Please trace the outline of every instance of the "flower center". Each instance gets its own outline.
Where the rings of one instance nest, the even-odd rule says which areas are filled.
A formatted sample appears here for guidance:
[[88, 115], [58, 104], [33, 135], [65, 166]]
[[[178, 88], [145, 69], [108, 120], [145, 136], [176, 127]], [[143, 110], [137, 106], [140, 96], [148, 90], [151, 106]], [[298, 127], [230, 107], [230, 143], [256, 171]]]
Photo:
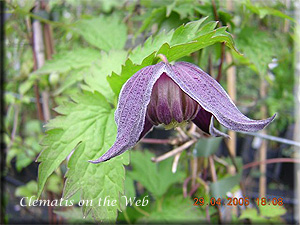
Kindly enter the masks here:
[[170, 77], [163, 73], [154, 85], [151, 96], [150, 102], [147, 108], [147, 119], [154, 125], [162, 124], [166, 125], [166, 128], [169, 129], [179, 126], [195, 118], [199, 110], [199, 106], [197, 102], [192, 99], [180, 89], [180, 88]]

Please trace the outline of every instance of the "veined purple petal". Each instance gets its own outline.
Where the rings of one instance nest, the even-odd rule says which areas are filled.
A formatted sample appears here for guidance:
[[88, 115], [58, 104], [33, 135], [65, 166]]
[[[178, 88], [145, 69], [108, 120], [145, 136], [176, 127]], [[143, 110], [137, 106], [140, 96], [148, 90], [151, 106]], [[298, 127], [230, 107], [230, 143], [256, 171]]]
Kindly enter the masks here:
[[112, 147], [104, 154], [98, 159], [89, 162], [98, 163], [109, 160], [111, 158], [121, 154], [128, 149], [134, 146], [139, 140], [144, 128], [147, 106], [149, 104], [152, 91], [154, 84], [163, 73], [170, 73], [170, 65], [169, 65], [162, 62], [152, 66], [148, 66], [140, 70], [131, 77], [122, 88], [120, 93], [118, 106], [115, 115], [115, 120], [117, 124], [118, 128], [116, 140]]
[[209, 132], [212, 136], [218, 137], [222, 137], [221, 136], [225, 138], [230, 138], [230, 136], [220, 131], [214, 127], [214, 122], [213, 124], [214, 118], [212, 115], [210, 123]]
[[208, 112], [202, 108], [201, 107], [196, 116], [192, 121], [198, 127], [204, 132], [213, 136], [217, 137], [222, 136], [226, 138], [228, 138], [230, 137], [226, 134], [218, 130], [214, 127], [213, 121], [213, 117], [211, 113], [209, 112]]
[[190, 63], [184, 62], [177, 62], [172, 67], [172, 72], [168, 74], [180, 87], [183, 91], [196, 101], [207, 111], [213, 114], [214, 117], [225, 127], [232, 130], [239, 131], [243, 131], [254, 132], [262, 129], [266, 126], [275, 118], [276, 114], [268, 119], [262, 120], [254, 120], [250, 119], [241, 113], [232, 101], [221, 85], [210, 76], [206, 73], [196, 66]]
[[212, 114], [211, 113], [206, 111], [202, 108], [201, 107], [196, 116], [192, 121], [195, 124], [204, 132], [208, 134], [210, 134], [209, 131]]
[[153, 128], [153, 124], [147, 119], [147, 116], [145, 119], [144, 126], [143, 130], [140, 135], [139, 140], [143, 138], [148, 132], [151, 132], [149, 131]]

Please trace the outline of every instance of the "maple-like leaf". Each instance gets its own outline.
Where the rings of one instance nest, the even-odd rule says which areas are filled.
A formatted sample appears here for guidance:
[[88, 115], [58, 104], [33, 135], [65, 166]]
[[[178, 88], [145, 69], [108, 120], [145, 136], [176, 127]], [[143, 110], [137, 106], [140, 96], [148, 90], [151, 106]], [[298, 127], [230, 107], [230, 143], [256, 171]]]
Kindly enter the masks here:
[[114, 221], [117, 216], [117, 210], [120, 209], [119, 205], [108, 207], [98, 206], [98, 202], [101, 197], [102, 201], [106, 196], [110, 196], [110, 199], [119, 201], [119, 195], [123, 193], [124, 189], [123, 185], [125, 177], [125, 170], [123, 165], [128, 163], [128, 155], [124, 154], [107, 163], [96, 165], [89, 163], [88, 160], [99, 157], [112, 145], [115, 139], [116, 127], [114, 120], [114, 110], [107, 101], [104, 96], [99, 93], [85, 92], [72, 98], [73, 102], [69, 102], [63, 106], [56, 108], [57, 112], [64, 116], [59, 116], [52, 120], [47, 124], [48, 132], [42, 144], [46, 146], [38, 158], [39, 166], [38, 195], [40, 195], [48, 177], [52, 174], [67, 157], [72, 153], [68, 163], [68, 171], [66, 175], [66, 179], [63, 197], [68, 198], [78, 191], [81, 191], [81, 200], [93, 200], [93, 206], [83, 206], [83, 213], [85, 217], [91, 209], [94, 218], [98, 221]]

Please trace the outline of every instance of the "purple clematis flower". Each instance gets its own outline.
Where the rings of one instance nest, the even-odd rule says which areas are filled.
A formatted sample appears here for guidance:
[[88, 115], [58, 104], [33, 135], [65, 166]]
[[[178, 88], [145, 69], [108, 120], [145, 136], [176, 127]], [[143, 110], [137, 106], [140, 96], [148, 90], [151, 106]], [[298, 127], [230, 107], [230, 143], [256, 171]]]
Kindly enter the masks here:
[[252, 132], [260, 130], [267, 126], [275, 117], [276, 115], [264, 120], [254, 120], [250, 119], [241, 113], [219, 83], [198, 67], [190, 63], [184, 62], [177, 62], [173, 65], [169, 64], [166, 59], [163, 62], [145, 67], [133, 75], [124, 85], [120, 93], [118, 105], [115, 114], [115, 120], [118, 128], [116, 140], [110, 149], [98, 159], [89, 162], [95, 163], [99, 163], [110, 159], [121, 154], [132, 147], [152, 129], [154, 125], [164, 124], [167, 128], [171, 128], [186, 122], [192, 121], [204, 132], [213, 136], [223, 136], [227, 137], [227, 135], [217, 130], [213, 125], [213, 117], [226, 128], [236, 131], [245, 131]]

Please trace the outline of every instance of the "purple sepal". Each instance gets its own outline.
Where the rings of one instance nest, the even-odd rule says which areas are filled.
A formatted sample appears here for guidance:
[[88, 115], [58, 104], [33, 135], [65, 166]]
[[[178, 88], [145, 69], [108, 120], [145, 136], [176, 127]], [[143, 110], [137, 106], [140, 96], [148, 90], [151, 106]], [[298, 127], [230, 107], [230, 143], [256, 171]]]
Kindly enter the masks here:
[[196, 66], [190, 63], [184, 62], [177, 62], [173, 67], [172, 73], [168, 74], [180, 87], [184, 92], [197, 102], [207, 111], [213, 114], [214, 117], [225, 127], [232, 130], [237, 131], [255, 132], [264, 128], [275, 118], [276, 114], [269, 118], [264, 120], [254, 120], [250, 119], [241, 113], [232, 101], [220, 84], [209, 75]]
[[148, 104], [149, 104], [152, 91], [154, 84], [163, 73], [170, 73], [170, 65], [161, 62], [155, 65], [145, 67], [140, 70], [131, 77], [122, 88], [120, 93], [118, 105], [115, 114], [115, 120], [118, 128], [116, 140], [112, 147], [104, 154], [98, 159], [89, 161], [89, 162], [94, 163], [98, 163], [109, 160], [111, 158], [119, 155], [131, 148], [138, 142], [144, 128], [146, 112]]

